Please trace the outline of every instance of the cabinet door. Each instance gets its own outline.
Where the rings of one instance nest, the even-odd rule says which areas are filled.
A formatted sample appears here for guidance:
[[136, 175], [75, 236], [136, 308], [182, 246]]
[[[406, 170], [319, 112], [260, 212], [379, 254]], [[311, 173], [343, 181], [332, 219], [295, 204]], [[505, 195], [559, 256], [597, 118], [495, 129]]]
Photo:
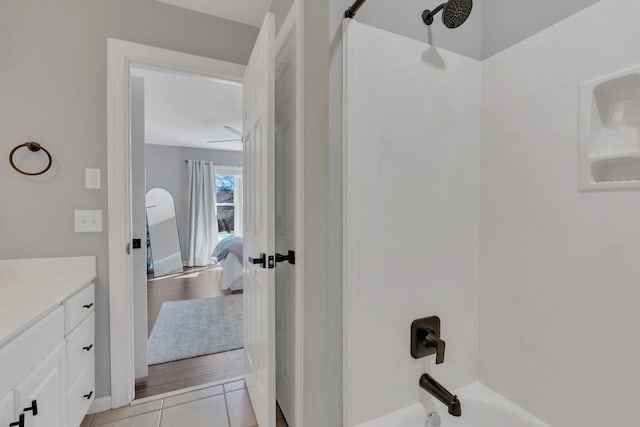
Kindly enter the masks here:
[[18, 421], [18, 416], [15, 415], [14, 406], [14, 396], [12, 391], [6, 396], [0, 400], [0, 427], [7, 427], [14, 422]]
[[65, 393], [64, 386], [65, 349], [63, 342], [15, 389], [16, 413], [25, 412], [25, 427], [64, 427], [64, 397]]

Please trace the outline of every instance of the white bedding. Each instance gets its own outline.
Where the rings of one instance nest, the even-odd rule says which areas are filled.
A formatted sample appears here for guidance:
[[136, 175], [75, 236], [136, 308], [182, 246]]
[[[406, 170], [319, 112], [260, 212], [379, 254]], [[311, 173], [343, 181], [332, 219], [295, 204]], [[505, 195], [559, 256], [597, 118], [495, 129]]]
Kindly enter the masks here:
[[219, 263], [222, 265], [223, 269], [221, 284], [221, 288], [224, 290], [238, 291], [243, 289], [243, 263], [241, 258], [237, 255], [231, 252]]

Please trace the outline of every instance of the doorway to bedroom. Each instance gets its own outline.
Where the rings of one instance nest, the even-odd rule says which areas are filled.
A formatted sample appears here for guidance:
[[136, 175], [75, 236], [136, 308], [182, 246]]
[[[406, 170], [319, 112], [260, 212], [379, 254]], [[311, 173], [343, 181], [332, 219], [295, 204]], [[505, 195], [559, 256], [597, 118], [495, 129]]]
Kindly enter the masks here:
[[168, 70], [135, 65], [131, 69], [131, 111], [132, 164], [145, 166], [133, 168], [133, 228], [135, 236], [147, 236], [140, 241], [141, 250], [134, 252], [135, 398], [140, 399], [213, 383], [241, 380], [244, 374], [242, 251], [243, 207], [242, 156], [242, 87], [239, 83]]

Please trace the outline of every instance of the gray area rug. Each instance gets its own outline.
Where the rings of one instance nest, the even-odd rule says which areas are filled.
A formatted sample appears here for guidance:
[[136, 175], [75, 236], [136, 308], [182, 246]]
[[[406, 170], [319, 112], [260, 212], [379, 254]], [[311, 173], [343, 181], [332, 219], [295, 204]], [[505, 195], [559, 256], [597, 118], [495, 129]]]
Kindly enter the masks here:
[[162, 306], [148, 341], [148, 364], [152, 365], [243, 348], [243, 294], [179, 301], [164, 302]]

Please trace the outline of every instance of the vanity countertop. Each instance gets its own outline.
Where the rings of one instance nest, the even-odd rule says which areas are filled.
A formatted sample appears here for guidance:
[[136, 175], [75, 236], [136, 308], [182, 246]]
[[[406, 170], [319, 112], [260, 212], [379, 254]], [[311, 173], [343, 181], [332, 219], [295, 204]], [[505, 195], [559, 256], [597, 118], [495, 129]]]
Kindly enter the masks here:
[[92, 256], [84, 257], [52, 258], [8, 260], [0, 260], [0, 349], [7, 343], [61, 305], [64, 301], [95, 280], [97, 276], [96, 267], [96, 258]]

